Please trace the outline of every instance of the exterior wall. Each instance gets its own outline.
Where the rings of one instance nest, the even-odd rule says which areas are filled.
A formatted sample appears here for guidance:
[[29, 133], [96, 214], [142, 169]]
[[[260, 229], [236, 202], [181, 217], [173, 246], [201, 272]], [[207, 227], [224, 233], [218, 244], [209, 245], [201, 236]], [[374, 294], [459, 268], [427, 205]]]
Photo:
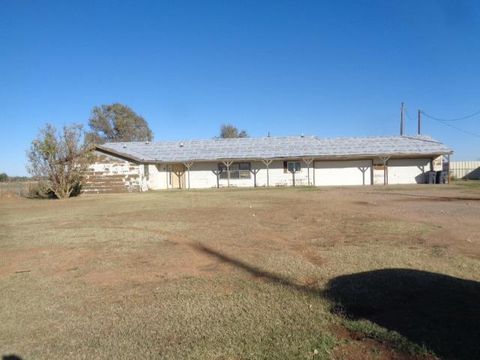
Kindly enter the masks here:
[[85, 174], [85, 183], [82, 188], [82, 192], [89, 193], [131, 192], [144, 191], [148, 190], [143, 171], [143, 165], [138, 165], [124, 160], [100, 154], [96, 158], [95, 162], [89, 166]]
[[186, 172], [186, 185], [190, 184], [190, 188], [212, 188], [217, 186], [217, 178], [213, 171], [219, 170], [216, 162], [214, 163], [194, 163], [190, 169], [191, 170]]
[[372, 182], [372, 160], [345, 160], [343, 161], [315, 161], [315, 184], [319, 186], [346, 185], [370, 185]]
[[[273, 187], [277, 186], [293, 186], [293, 175], [289, 172], [285, 172], [283, 161], [274, 161], [269, 166], [269, 185]], [[258, 170], [256, 177], [256, 183], [258, 187], [267, 186], [267, 169], [263, 162], [255, 161], [251, 163], [251, 170]], [[307, 165], [301, 160], [295, 160], [301, 162], [301, 170], [295, 173], [295, 185], [308, 185], [308, 174]], [[250, 187], [254, 186], [254, 176], [252, 173], [250, 179], [230, 179], [230, 187]], [[224, 187], [228, 186], [228, 179], [220, 179], [220, 187]], [[313, 170], [310, 164], [310, 171], [311, 183], [313, 178]], [[217, 162], [211, 166], [217, 169], [218, 167]], [[214, 179], [215, 183], [214, 186], [216, 186], [216, 175]]]
[[[218, 169], [219, 162], [199, 162], [193, 164], [189, 171], [185, 170], [185, 187], [188, 188], [189, 180], [190, 175], [190, 187], [199, 189], [204, 188], [217, 188], [217, 176], [215, 173]], [[170, 176], [169, 165], [148, 165], [148, 187], [151, 189], [167, 189], [172, 187], [169, 177]], [[293, 186], [293, 177], [291, 173], [284, 171], [283, 161], [273, 161], [269, 167], [269, 182], [270, 186]], [[299, 160], [301, 163], [301, 170], [295, 174], [295, 181], [296, 185], [308, 185], [308, 174], [310, 171], [310, 183], [313, 184], [313, 169], [311, 164], [308, 171], [307, 165], [303, 161]], [[251, 170], [258, 170], [256, 177], [256, 186], [267, 186], [267, 170], [265, 165], [259, 161], [251, 162]], [[230, 179], [230, 187], [253, 187], [255, 183], [255, 177], [252, 173], [249, 179]], [[228, 179], [219, 179], [218, 184], [221, 187], [228, 187]]]
[[372, 184], [377, 185], [384, 185], [386, 180], [385, 177], [385, 167], [383, 161], [379, 158], [375, 158], [373, 161], [373, 166], [372, 173], [373, 179]]
[[146, 181], [149, 189], [155, 190], [166, 189], [168, 188], [168, 177], [167, 179], [168, 174], [166, 170], [166, 165], [155, 165], [151, 164], [146, 166], [148, 167], [148, 173], [146, 177]]
[[[308, 166], [301, 160], [296, 160], [301, 162], [301, 170], [295, 174], [295, 182], [296, 186], [308, 185], [329, 186], [384, 184], [384, 172], [381, 160], [363, 159], [365, 160], [339, 160], [331, 161], [317, 160]], [[410, 184], [421, 183], [425, 180], [423, 173], [430, 170], [432, 163], [432, 159], [389, 159], [387, 166], [388, 184]], [[192, 165], [189, 172], [185, 168], [185, 188], [189, 187], [193, 189], [217, 188], [217, 177], [215, 173], [218, 169], [219, 162], [197, 162]], [[168, 189], [172, 188], [171, 176], [176, 176], [170, 174], [171, 165], [148, 165], [148, 172], [146, 176], [148, 188], [153, 190]], [[293, 181], [292, 173], [284, 171], [283, 161], [273, 161], [269, 167], [269, 174], [270, 186], [293, 186]], [[260, 187], [267, 186], [267, 170], [262, 161], [251, 161], [251, 170], [258, 170], [256, 177], [256, 185]], [[252, 173], [249, 179], [230, 179], [230, 187], [253, 187], [255, 183], [255, 177]], [[228, 187], [228, 179], [218, 179], [219, 187]]]
[[[275, 161], [270, 164], [269, 169], [269, 178], [270, 186], [293, 186], [293, 175], [289, 171], [285, 172], [284, 167], [283, 161]], [[304, 185], [308, 185], [308, 173], [310, 173], [310, 184], [313, 184], [313, 164], [307, 165], [304, 161], [300, 160], [294, 160], [300, 162], [301, 167], [300, 171], [295, 173], [295, 184], [299, 186]], [[267, 186], [267, 175], [266, 166], [262, 162], [258, 162], [257, 168], [261, 169], [257, 176], [257, 186]]]
[[[308, 166], [301, 160], [295, 160], [301, 162], [301, 170], [295, 174], [295, 184], [299, 186], [306, 185], [326, 186], [383, 184], [384, 171], [381, 160], [375, 159], [366, 159], [362, 160], [338, 160], [334, 161], [318, 160]], [[117, 175], [123, 176], [122, 181], [127, 191], [138, 191], [168, 189], [173, 188], [172, 181], [171, 164], [147, 165], [137, 165], [117, 159], [112, 162], [98, 162], [92, 165], [91, 169], [102, 176]], [[421, 159], [392, 159], [388, 160], [387, 175], [389, 184], [411, 184], [423, 182], [424, 178], [423, 173], [430, 170], [434, 163], [434, 159], [425, 158]], [[217, 173], [219, 161], [213, 162], [198, 162], [193, 164], [189, 172], [185, 168], [184, 178], [185, 188], [200, 189], [217, 187]], [[251, 161], [251, 170], [258, 170], [255, 177], [252, 173], [249, 179], [230, 179], [230, 187], [254, 187], [256, 177], [256, 187], [267, 187], [267, 170], [262, 161]], [[269, 167], [269, 186], [293, 186], [293, 173], [285, 172], [283, 161], [273, 161]], [[228, 187], [228, 179], [218, 179], [219, 187]]]
[[424, 183], [425, 180], [424, 173], [431, 169], [431, 159], [390, 159], [387, 164], [388, 164], [388, 184], [407, 184]]
[[[435, 171], [442, 171], [443, 169], [443, 156], [438, 156], [432, 160], [432, 170]], [[431, 169], [429, 169], [424, 170], [427, 171]]]

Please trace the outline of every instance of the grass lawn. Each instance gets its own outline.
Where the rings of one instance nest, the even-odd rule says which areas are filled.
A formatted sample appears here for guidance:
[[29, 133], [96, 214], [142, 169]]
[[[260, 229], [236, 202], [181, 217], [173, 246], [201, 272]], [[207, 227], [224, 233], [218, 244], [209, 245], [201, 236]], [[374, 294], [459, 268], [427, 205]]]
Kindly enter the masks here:
[[68, 200], [34, 200], [0, 198], [0, 355], [16, 355], [24, 359], [109, 359], [113, 358], [234, 359], [480, 359], [480, 186], [453, 185], [345, 188], [303, 188], [156, 192], [81, 197]]

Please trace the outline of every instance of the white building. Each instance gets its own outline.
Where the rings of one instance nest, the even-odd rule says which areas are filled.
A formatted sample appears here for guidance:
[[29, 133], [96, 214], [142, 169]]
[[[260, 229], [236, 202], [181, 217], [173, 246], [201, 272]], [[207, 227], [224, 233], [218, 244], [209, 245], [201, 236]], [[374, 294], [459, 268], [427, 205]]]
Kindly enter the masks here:
[[[146, 142], [110, 143], [95, 147], [98, 153], [108, 156], [110, 160], [94, 163], [90, 169], [90, 177], [98, 179], [116, 176], [117, 186], [123, 178], [123, 184], [131, 190], [186, 188], [249, 187], [310, 185], [315, 186], [345, 185], [406, 184], [424, 183], [426, 179], [425, 172], [442, 170], [442, 158], [453, 153], [447, 146], [427, 136], [361, 137], [328, 139], [311, 136], [291, 136], [289, 137], [274, 137], [169, 141], [151, 143]], [[96, 191], [93, 185], [86, 188], [91, 191]]]

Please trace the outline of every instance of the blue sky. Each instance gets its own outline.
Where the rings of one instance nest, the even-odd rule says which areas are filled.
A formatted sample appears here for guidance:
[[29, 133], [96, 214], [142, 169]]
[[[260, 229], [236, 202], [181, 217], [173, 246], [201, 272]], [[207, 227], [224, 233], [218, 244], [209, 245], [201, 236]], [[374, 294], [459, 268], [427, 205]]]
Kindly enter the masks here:
[[[54, 1], [0, 0], [0, 171], [13, 175], [25, 175], [25, 153], [31, 141], [47, 121], [59, 126], [73, 122], [87, 124], [92, 106], [117, 102], [125, 103], [147, 119], [157, 139], [208, 138], [216, 136], [221, 123], [234, 123], [254, 136], [307, 134], [327, 137], [383, 135], [399, 134], [399, 104], [404, 101], [413, 121], [407, 118], [407, 134], [416, 133], [416, 108], [438, 117], [450, 119], [480, 110], [480, 2], [455, 0], [447, 1], [280, 1]], [[425, 119], [423, 131], [453, 147], [456, 159], [469, 160], [480, 159], [480, 138], [463, 133], [434, 121]], [[480, 116], [450, 124], [480, 135]]]

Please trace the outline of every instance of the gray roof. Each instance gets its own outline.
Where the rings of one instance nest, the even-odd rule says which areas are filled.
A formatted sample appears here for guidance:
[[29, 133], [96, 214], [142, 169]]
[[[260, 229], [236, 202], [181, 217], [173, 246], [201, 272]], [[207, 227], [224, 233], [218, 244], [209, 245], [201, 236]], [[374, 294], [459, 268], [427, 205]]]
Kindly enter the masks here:
[[453, 152], [450, 148], [428, 136], [406, 136], [323, 138], [312, 136], [289, 136], [287, 137], [270, 137], [171, 141], [164, 141], [151, 143], [141, 142], [107, 143], [96, 147], [99, 151], [143, 163], [170, 163], [194, 161], [243, 160], [268, 159], [299, 158], [311, 157], [318, 158], [352, 158], [386, 156], [415, 156], [447, 154]]

